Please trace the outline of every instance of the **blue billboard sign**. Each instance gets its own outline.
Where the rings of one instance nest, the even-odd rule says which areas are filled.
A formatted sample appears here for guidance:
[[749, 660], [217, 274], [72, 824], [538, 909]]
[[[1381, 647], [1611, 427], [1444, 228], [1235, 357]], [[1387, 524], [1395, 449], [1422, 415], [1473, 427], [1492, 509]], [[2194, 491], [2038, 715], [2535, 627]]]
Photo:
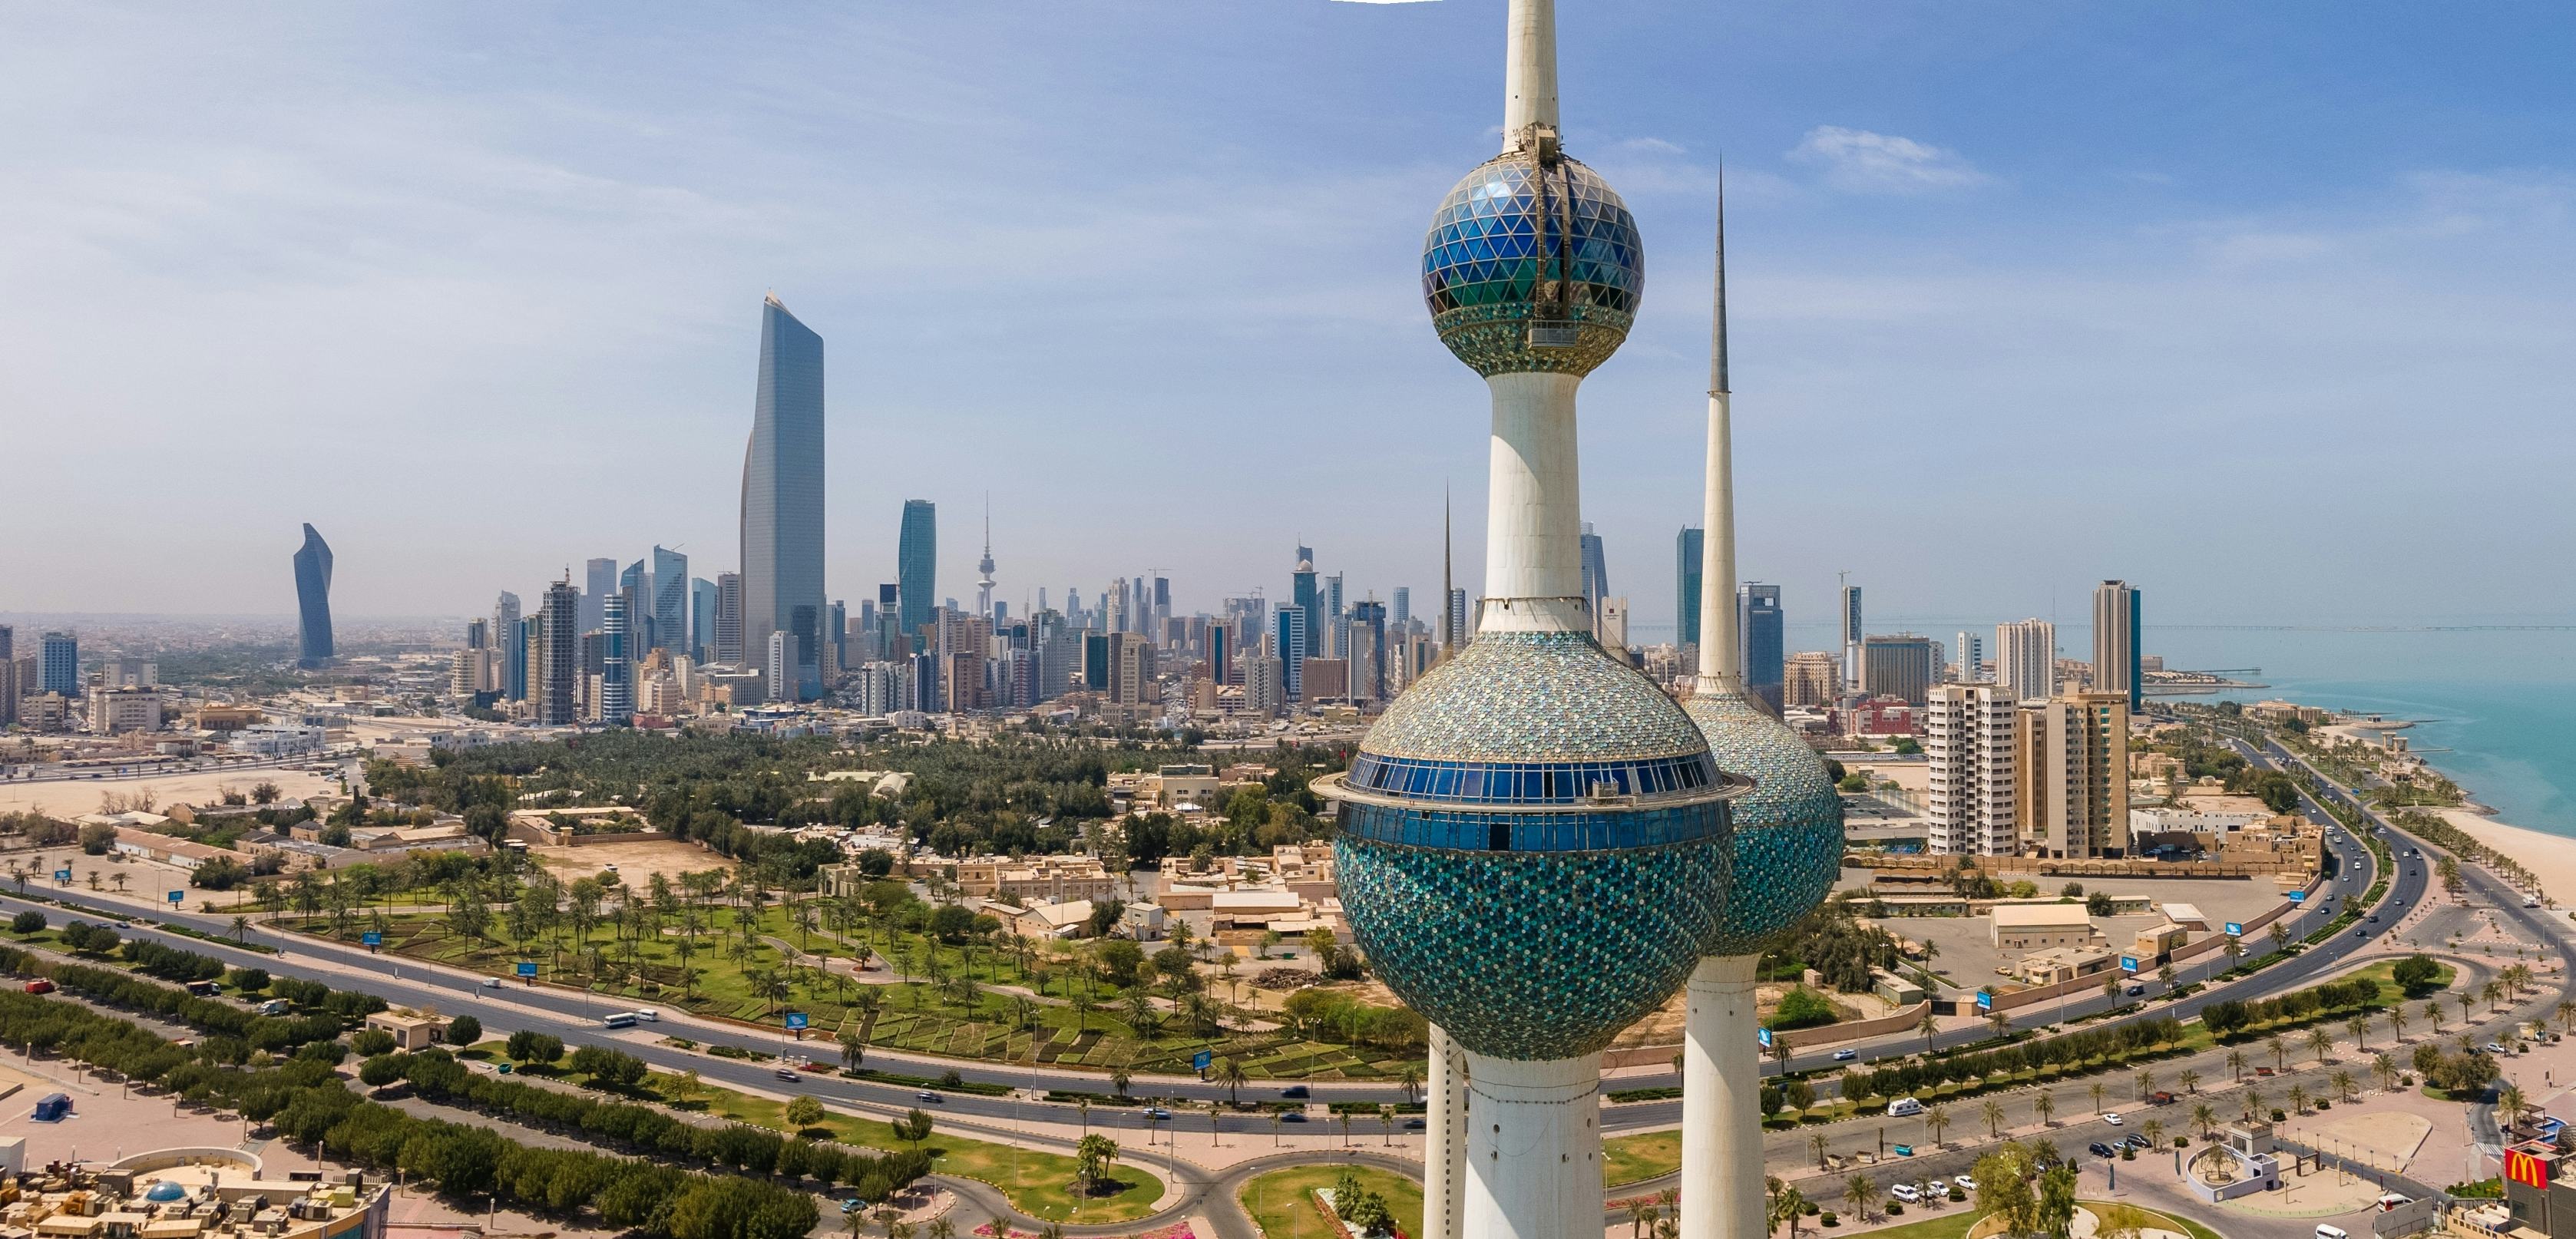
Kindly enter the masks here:
[[531, 961], [521, 961], [516, 964], [516, 972], [518, 976], [531, 978], [537, 975], [537, 965]]
[[785, 1012], [785, 1027], [790, 1030], [803, 1030], [809, 1026], [809, 1020], [806, 1012]]
[[1760, 1046], [1767, 1049], [1773, 1046], [1774, 1042], [1773, 1030], [1767, 1027], [1757, 1028], [1757, 1041]]
[[167, 893], [168, 902], [174, 905], [180, 905], [184, 900], [185, 890], [172, 890]]
[[365, 931], [362, 935], [362, 943], [371, 947], [380, 946], [383, 940], [383, 934], [378, 931]]
[[1202, 1072], [1208, 1070], [1212, 1062], [1212, 1052], [1203, 1049], [1194, 1054], [1192, 1062], [1194, 1070]]
[[2301, 890], [2290, 892], [2288, 897], [2290, 902], [2294, 904], [2303, 904], [2307, 896], [2307, 892]]
[[2134, 974], [2140, 970], [2140, 961], [2136, 956], [2123, 955], [2120, 959], [2120, 965], [2123, 971]]
[[73, 871], [68, 868], [55, 870], [54, 877], [57, 882], [67, 883], [72, 880]]
[[1991, 991], [1980, 990], [1975, 996], [1975, 1006], [1982, 1011], [1990, 1011], [1993, 1006], [1994, 996]]
[[2243, 933], [2243, 928], [2240, 922], [2226, 922], [2224, 926], [2225, 933], [2231, 937], [2241, 937]]

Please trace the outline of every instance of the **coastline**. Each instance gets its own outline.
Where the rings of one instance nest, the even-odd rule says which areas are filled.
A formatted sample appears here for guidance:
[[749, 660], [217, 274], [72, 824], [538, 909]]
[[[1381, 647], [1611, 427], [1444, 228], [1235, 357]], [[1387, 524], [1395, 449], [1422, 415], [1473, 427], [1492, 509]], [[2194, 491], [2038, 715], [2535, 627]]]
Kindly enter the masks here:
[[2576, 839], [2500, 821], [2467, 808], [2439, 809], [2439, 816], [2477, 841], [2517, 861], [2540, 880], [2544, 892], [2561, 896], [2576, 894]]

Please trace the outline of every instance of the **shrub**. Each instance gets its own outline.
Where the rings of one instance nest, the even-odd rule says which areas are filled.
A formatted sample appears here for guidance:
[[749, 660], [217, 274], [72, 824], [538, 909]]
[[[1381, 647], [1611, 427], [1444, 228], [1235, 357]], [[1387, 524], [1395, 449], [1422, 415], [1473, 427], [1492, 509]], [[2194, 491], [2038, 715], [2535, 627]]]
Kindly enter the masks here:
[[16, 913], [11, 922], [11, 931], [20, 934], [31, 934], [43, 931], [48, 925], [47, 917], [41, 911], [27, 910]]
[[227, 974], [226, 981], [233, 989], [246, 994], [254, 994], [267, 990], [272, 980], [271, 976], [266, 970], [257, 968], [234, 969]]
[[505, 1045], [505, 1054], [516, 1062], [550, 1064], [561, 1058], [564, 1052], [564, 1044], [558, 1037], [530, 1030], [521, 1030], [511, 1034]]
[[379, 1029], [364, 1029], [350, 1036], [350, 1044], [354, 1052], [371, 1059], [377, 1056], [388, 1054], [395, 1049], [396, 1043], [391, 1034]]
[[1802, 985], [1794, 987], [1785, 994], [1767, 1026], [1776, 1031], [1782, 1031], [1833, 1024], [1840, 1017], [1829, 1000]]
[[460, 1047], [471, 1046], [481, 1039], [482, 1029], [478, 1018], [469, 1014], [457, 1016], [446, 1028], [443, 1037], [448, 1044]]

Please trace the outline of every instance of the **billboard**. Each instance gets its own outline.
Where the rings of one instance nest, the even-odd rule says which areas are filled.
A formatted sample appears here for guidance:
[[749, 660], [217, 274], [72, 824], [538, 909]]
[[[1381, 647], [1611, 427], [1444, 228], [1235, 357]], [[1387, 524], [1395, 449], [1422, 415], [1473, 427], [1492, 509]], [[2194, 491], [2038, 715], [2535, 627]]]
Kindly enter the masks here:
[[516, 964], [516, 974], [521, 977], [533, 977], [537, 975], [538, 967], [536, 963], [529, 961], [521, 961]]
[[2120, 959], [2120, 967], [2125, 972], [2134, 974], [2140, 970], [2140, 961], [2136, 956], [2124, 955]]
[[807, 1012], [785, 1012], [785, 1028], [792, 1030], [802, 1030], [807, 1028], [809, 1024]]
[[1759, 1027], [1757, 1031], [1757, 1041], [1761, 1047], [1767, 1049], [1772, 1047], [1774, 1043], [1773, 1031], [1767, 1027]]
[[2533, 1153], [2520, 1149], [2508, 1149], [2505, 1154], [2504, 1177], [2506, 1181], [2545, 1190], [2549, 1185], [2549, 1163]]
[[2230, 937], [2243, 937], [2243, 927], [2241, 923], [2231, 921], [2224, 924], [2224, 933]]
[[1989, 1011], [1993, 1008], [1994, 996], [1991, 991], [1980, 990], [1975, 997], [1975, 1006], [1982, 1011]]

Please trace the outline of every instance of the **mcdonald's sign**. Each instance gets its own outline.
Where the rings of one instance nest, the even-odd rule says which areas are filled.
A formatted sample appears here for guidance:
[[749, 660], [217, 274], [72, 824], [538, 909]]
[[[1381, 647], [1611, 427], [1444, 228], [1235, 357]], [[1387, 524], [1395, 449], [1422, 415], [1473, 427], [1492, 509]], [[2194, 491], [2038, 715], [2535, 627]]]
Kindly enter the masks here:
[[2549, 1163], [2533, 1153], [2517, 1149], [2508, 1149], [2505, 1155], [2504, 1176], [2507, 1181], [2545, 1190], [2549, 1185]]

